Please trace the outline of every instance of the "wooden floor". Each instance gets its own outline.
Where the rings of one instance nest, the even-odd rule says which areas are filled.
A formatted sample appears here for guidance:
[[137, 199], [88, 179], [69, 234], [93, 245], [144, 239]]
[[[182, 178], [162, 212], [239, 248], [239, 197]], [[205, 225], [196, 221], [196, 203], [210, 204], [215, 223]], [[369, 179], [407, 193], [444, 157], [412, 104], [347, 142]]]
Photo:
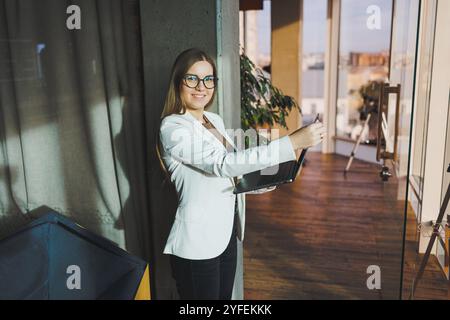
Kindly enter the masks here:
[[[282, 186], [273, 192], [261, 195], [247, 195], [247, 211], [246, 234], [244, 244], [244, 273], [245, 299], [398, 299], [401, 294], [400, 286], [403, 233], [404, 201], [397, 201], [398, 183], [393, 179], [387, 183], [382, 183], [378, 175], [378, 166], [359, 161], [355, 161], [349, 174], [344, 178], [343, 171], [348, 158], [335, 155], [323, 155], [311, 152], [308, 156], [308, 161], [295, 183]], [[367, 268], [374, 264], [381, 268], [381, 290], [368, 290], [366, 283], [368, 277]]]

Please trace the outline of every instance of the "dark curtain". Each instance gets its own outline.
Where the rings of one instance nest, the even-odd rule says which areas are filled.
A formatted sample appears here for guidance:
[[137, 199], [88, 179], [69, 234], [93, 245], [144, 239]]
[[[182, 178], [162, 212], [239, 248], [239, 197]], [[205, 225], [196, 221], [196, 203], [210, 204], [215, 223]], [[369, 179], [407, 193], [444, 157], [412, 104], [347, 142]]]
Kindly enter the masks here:
[[[146, 114], [143, 95], [142, 57], [138, 0], [88, 0], [74, 1], [52, 0], [0, 0], [0, 238], [10, 233], [27, 219], [27, 214], [33, 209], [46, 205], [67, 216], [89, 229], [115, 242], [120, 246], [150, 262], [152, 288], [158, 285], [158, 277], [154, 278], [156, 266], [153, 252], [161, 250], [162, 239], [152, 239], [152, 219], [149, 209], [149, 177], [155, 174], [147, 143]], [[73, 4], [81, 7], [81, 30], [69, 30], [66, 25], [68, 6]], [[165, 269], [158, 271], [165, 284], [170, 283], [169, 271]], [[174, 291], [170, 288], [165, 297], [172, 295]], [[153, 297], [158, 299], [158, 292], [153, 292]]]

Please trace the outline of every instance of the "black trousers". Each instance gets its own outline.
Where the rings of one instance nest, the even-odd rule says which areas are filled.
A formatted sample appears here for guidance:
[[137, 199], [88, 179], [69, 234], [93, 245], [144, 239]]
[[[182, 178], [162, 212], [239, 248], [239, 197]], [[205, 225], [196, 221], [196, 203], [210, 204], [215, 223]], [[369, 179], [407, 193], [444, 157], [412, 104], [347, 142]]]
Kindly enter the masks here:
[[178, 292], [182, 300], [231, 300], [237, 262], [236, 215], [234, 219], [232, 234], [227, 247], [223, 253], [217, 257], [211, 259], [197, 260], [184, 259], [174, 255], [170, 256], [173, 277], [176, 281]]

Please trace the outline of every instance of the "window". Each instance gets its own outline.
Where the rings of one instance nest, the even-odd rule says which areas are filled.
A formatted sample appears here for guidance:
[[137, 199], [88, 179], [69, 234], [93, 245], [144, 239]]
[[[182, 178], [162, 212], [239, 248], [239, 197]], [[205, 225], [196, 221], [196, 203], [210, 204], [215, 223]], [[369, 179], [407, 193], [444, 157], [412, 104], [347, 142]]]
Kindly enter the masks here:
[[244, 49], [246, 54], [257, 66], [270, 73], [271, 55], [271, 1], [264, 0], [263, 5], [263, 10], [258, 10], [240, 11], [239, 15], [240, 21], [240, 46]]
[[[388, 81], [389, 74], [392, 10], [392, 0], [341, 0], [341, 13], [338, 73], [338, 91], [336, 117], [336, 136], [356, 140], [361, 133], [362, 123], [366, 115], [373, 110], [373, 100], [378, 98], [378, 91], [375, 83]], [[372, 142], [376, 142], [377, 123], [377, 117], [372, 117], [363, 140]]]
[[305, 0], [303, 4], [303, 50], [302, 73], [302, 86], [301, 103], [303, 118], [303, 123], [309, 123], [313, 121], [317, 113], [323, 114], [324, 110], [324, 75], [326, 38], [327, 0]]

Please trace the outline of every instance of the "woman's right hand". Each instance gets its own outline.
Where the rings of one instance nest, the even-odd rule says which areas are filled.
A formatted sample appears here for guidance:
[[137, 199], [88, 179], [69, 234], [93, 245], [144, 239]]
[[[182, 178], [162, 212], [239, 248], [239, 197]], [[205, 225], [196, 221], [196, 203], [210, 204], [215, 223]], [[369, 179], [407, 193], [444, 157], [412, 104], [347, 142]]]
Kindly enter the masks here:
[[325, 135], [326, 135], [326, 131], [324, 126], [321, 122], [317, 122], [310, 125], [301, 128], [297, 130], [289, 135], [290, 140], [294, 149], [294, 150], [299, 149], [303, 149], [311, 147], [316, 145], [322, 142]]

